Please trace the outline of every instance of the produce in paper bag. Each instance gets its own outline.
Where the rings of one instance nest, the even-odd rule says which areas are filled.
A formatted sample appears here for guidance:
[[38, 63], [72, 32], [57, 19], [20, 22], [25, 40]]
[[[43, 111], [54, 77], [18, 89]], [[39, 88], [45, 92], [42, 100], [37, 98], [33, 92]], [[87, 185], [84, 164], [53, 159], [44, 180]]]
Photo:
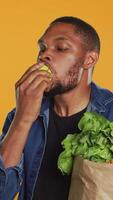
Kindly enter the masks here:
[[58, 162], [58, 167], [63, 175], [68, 175], [72, 172], [70, 189], [69, 196], [68, 200], [113, 200], [113, 165], [110, 163], [113, 163], [113, 123], [108, 120], [103, 116], [97, 113], [93, 112], [86, 112], [79, 122], [78, 126], [81, 131], [78, 135], [76, 132], [75, 134], [68, 134], [66, 138], [62, 141], [62, 145], [65, 150], [59, 155]]
[[112, 164], [104, 163], [98, 163], [84, 159], [81, 157], [79, 156], [75, 158], [74, 162], [72, 175], [71, 179], [71, 183], [69, 195], [68, 200], [113, 200], [113, 166]]

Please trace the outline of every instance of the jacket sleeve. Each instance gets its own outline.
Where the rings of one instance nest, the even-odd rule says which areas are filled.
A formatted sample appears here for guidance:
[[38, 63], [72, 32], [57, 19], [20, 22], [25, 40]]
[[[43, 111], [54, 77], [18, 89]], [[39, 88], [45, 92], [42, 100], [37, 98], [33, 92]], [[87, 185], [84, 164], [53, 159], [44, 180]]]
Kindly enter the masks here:
[[[3, 200], [13, 200], [16, 194], [19, 193], [20, 190], [23, 182], [24, 175], [23, 170], [23, 166], [24, 156], [22, 155], [21, 159], [17, 166], [6, 168], [4, 166], [3, 160], [1, 155], [0, 158], [0, 199]], [[12, 121], [14, 116], [15, 110], [14, 110], [8, 114], [4, 125], [2, 133], [0, 137], [0, 144], [1, 144], [3, 140], [6, 135]]]

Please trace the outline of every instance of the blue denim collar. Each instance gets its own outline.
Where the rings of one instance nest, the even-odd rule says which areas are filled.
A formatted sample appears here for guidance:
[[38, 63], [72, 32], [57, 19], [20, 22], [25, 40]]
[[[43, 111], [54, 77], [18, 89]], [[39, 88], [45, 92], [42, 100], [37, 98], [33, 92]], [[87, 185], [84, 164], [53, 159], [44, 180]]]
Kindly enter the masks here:
[[89, 105], [89, 107], [87, 111], [96, 111], [96, 110], [100, 112], [105, 112], [106, 110], [106, 108], [107, 104], [111, 103], [113, 100], [113, 93], [106, 89], [100, 87], [93, 82], [91, 84], [91, 99]]
[[[91, 96], [90, 101], [87, 108], [87, 111], [96, 111], [96, 110], [100, 112], [105, 112], [106, 108], [106, 105], [113, 101], [113, 93], [106, 89], [104, 89], [100, 87], [93, 82], [91, 84]], [[43, 101], [41, 109], [40, 116], [48, 116], [49, 110], [50, 99], [48, 98], [44, 98]]]

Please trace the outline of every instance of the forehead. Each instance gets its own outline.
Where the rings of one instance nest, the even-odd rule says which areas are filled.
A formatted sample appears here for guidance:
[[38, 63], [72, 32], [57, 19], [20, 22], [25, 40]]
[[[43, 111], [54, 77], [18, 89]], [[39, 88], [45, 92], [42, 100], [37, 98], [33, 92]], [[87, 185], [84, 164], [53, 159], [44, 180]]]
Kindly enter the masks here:
[[81, 39], [79, 35], [76, 32], [76, 28], [75, 26], [71, 24], [61, 23], [58, 23], [51, 25], [45, 32], [41, 38], [41, 40], [46, 41], [44, 42], [49, 41], [63, 40], [67, 40], [73, 43], [77, 42], [78, 44], [78, 42], [81, 43]]

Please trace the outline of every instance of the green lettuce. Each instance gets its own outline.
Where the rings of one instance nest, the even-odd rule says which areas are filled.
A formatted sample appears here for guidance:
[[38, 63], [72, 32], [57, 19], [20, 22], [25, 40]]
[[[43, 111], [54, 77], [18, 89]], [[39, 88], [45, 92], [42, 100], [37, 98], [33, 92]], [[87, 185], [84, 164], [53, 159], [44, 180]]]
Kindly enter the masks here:
[[64, 151], [59, 155], [58, 162], [58, 169], [64, 174], [69, 174], [71, 173], [75, 156], [81, 156], [85, 159], [101, 163], [108, 162], [113, 158], [113, 122], [111, 122], [103, 116], [95, 112], [86, 112], [79, 122], [78, 127], [81, 131], [78, 135], [78, 133], [72, 134], [68, 134], [66, 138], [61, 143], [63, 147]]

